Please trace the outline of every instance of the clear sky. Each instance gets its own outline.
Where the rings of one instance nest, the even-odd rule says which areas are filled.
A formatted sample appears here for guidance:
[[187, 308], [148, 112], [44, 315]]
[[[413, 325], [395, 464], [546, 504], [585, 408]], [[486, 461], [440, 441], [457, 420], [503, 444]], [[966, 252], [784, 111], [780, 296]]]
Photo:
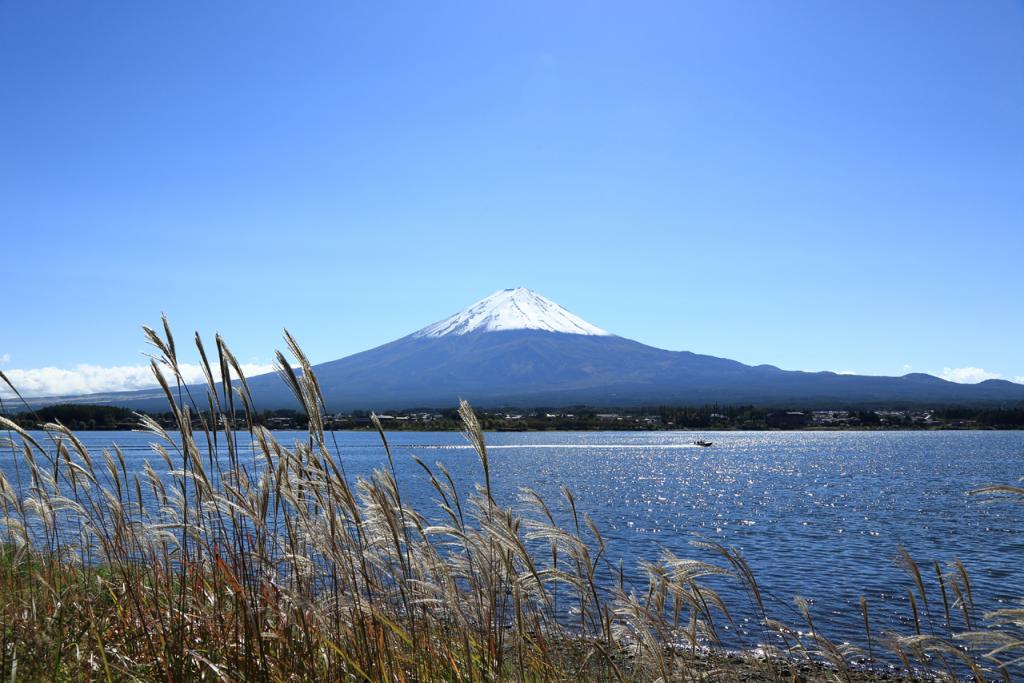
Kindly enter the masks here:
[[286, 326], [318, 363], [404, 336], [504, 287], [531, 287], [601, 328], [654, 345], [797, 369], [893, 374], [924, 370], [963, 379], [1024, 377], [1024, 2], [803, 2], [439, 3], [64, 2], [0, 0], [0, 249], [3, 283], [0, 368], [7, 372], [91, 365], [97, 376], [146, 363], [140, 326], [167, 312], [181, 339], [220, 331], [247, 363], [268, 364]]

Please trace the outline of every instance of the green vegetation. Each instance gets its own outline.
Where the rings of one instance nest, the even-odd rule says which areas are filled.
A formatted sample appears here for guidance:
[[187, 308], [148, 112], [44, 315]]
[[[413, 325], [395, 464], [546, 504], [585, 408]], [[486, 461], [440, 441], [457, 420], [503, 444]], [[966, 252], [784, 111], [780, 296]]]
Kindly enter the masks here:
[[[514, 407], [475, 410], [484, 431], [713, 430], [802, 429], [1024, 429], [1024, 407], [982, 408], [950, 407], [929, 410], [900, 408], [871, 410], [853, 407], [839, 410], [774, 409], [745, 406], [660, 406], [645, 408], [598, 408], [586, 406], [523, 409]], [[136, 414], [123, 408], [82, 404], [65, 404], [5, 415], [25, 429], [38, 429], [48, 422], [58, 422], [76, 431], [99, 429], [136, 429]], [[460, 431], [463, 427], [457, 408], [388, 411], [378, 416], [388, 431]], [[241, 409], [233, 413], [235, 423], [243, 428], [249, 419], [254, 425], [283, 430], [307, 430], [309, 425], [308, 415], [298, 409], [257, 410], [248, 415]], [[325, 430], [372, 430], [371, 411], [356, 410], [347, 413], [325, 414], [322, 421]], [[148, 414], [166, 429], [177, 429], [176, 417], [173, 412]], [[193, 413], [193, 428], [201, 428], [202, 421], [211, 422], [211, 413], [207, 410]]]
[[[496, 501], [492, 495], [489, 456], [480, 419], [465, 402], [457, 413], [479, 458], [480, 479], [474, 494], [462, 497], [445, 468], [417, 461], [441, 502], [433, 515], [405, 503], [381, 420], [370, 418], [384, 445], [389, 465], [366, 480], [349, 481], [341, 455], [332, 449], [317, 381], [298, 345], [285, 335], [303, 374], [297, 376], [281, 353], [277, 360], [308, 421], [307, 438], [284, 444], [257, 422], [244, 381], [235, 393], [218, 394], [214, 379], [241, 369], [223, 341], [217, 338], [217, 375], [207, 366], [209, 393], [176, 402], [177, 388], [162, 384], [182, 444], [151, 416], [140, 418], [168, 472], [129, 473], [118, 449], [93, 454], [63, 424], [46, 424], [45, 445], [11, 420], [0, 419], [12, 437], [3, 445], [18, 465], [12, 479], [0, 477], [3, 549], [0, 553], [0, 675], [11, 680], [465, 681], [864, 680], [876, 677], [859, 667], [887, 649], [911, 677], [969, 672], [978, 680], [1010, 676], [1002, 666], [1024, 656], [1024, 613], [1016, 608], [978, 616], [967, 569], [956, 559], [949, 566], [919, 567], [906, 552], [901, 557], [915, 588], [908, 593], [915, 628], [906, 634], [880, 633], [870, 625], [870, 605], [863, 600], [864, 646], [834, 643], [814, 625], [817, 608], [796, 597], [801, 623], [786, 623], [767, 613], [756, 578], [738, 551], [711, 543], [695, 543], [695, 559], [664, 553], [639, 563], [643, 584], [630, 586], [605, 554], [601, 532], [578, 508], [570, 490], [555, 502], [524, 489], [518, 501]], [[739, 656], [725, 652], [719, 637], [733, 616], [710, 584], [732, 580], [745, 591], [764, 631], [765, 657]], [[178, 376], [175, 342], [166, 323], [163, 335], [146, 329], [168, 376]], [[239, 409], [258, 449], [255, 457], [236, 448], [234, 416]], [[926, 583], [938, 582], [944, 604], [928, 604]], [[1024, 489], [996, 486], [985, 494], [1024, 495]]]
[[31, 428], [50, 422], [58, 422], [76, 431], [95, 430], [134, 429], [137, 425], [137, 418], [134, 412], [128, 409], [113, 406], [82, 404], [58, 404], [31, 411], [7, 414], [6, 417], [27, 428]]

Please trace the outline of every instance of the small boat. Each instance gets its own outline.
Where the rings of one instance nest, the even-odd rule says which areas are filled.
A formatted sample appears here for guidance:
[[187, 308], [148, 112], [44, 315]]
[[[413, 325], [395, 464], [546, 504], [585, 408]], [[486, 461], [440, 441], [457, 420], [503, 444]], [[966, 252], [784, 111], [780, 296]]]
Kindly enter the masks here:
[[709, 447], [713, 445], [713, 443], [705, 440], [700, 439], [693, 442], [695, 446], [704, 447]]

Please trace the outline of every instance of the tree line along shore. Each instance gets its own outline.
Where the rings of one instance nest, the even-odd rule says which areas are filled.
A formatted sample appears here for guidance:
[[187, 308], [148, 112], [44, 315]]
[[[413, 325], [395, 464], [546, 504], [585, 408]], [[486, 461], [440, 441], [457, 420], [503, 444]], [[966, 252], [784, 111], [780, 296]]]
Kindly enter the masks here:
[[[585, 406], [566, 408], [508, 408], [476, 409], [482, 428], [489, 431], [618, 431], [826, 429], [837, 430], [926, 429], [1024, 429], [1024, 406], [987, 408], [945, 407], [932, 409], [880, 408], [806, 409], [708, 405], [704, 406], [663, 406], [640, 408], [600, 408]], [[1, 414], [27, 429], [41, 428], [45, 423], [58, 422], [74, 430], [130, 430], [138, 428], [137, 412], [122, 407], [82, 404], [60, 404], [22, 412]], [[394, 431], [460, 431], [462, 426], [456, 407], [440, 409], [395, 410], [376, 413], [386, 429]], [[301, 410], [277, 409], [254, 413], [254, 423], [276, 430], [305, 430], [309, 419]], [[371, 411], [356, 410], [324, 416], [324, 427], [333, 430], [372, 430]], [[174, 414], [168, 412], [147, 414], [168, 429], [176, 428]]]

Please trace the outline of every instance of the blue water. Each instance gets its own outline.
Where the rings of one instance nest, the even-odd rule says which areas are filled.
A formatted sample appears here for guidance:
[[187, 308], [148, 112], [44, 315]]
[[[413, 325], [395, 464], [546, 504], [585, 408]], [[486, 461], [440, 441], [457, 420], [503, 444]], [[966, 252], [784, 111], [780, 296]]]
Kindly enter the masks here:
[[[701, 535], [739, 549], [750, 563], [766, 595], [770, 615], [793, 625], [800, 624], [791, 599], [798, 594], [810, 600], [817, 627], [834, 640], [864, 643], [858, 600], [867, 597], [876, 633], [888, 627], [913, 632], [906, 596], [911, 581], [895, 560], [898, 545], [906, 547], [925, 569], [925, 578], [935, 587], [933, 560], [944, 566], [958, 556], [970, 571], [978, 615], [1024, 597], [1024, 503], [966, 495], [969, 490], [992, 483], [1016, 483], [1024, 473], [1024, 432], [759, 432], [489, 433], [494, 494], [500, 504], [517, 506], [520, 487], [533, 487], [568, 521], [559, 487], [564, 484], [574, 493], [580, 512], [590, 515], [604, 535], [612, 564], [622, 561], [628, 579], [643, 593], [647, 583], [635, 568], [639, 559], [655, 560], [666, 547], [681, 556], [710, 560], [717, 558], [689, 544]], [[404, 499], [420, 509], [430, 508], [437, 496], [411, 454], [430, 464], [441, 460], [464, 491], [483, 477], [477, 457], [460, 434], [399, 432], [389, 435]], [[365, 476], [387, 463], [378, 437], [372, 433], [338, 432], [335, 437], [348, 476]], [[129, 469], [139, 469], [146, 458], [160, 471], [164, 463], [148, 448], [148, 434], [85, 432], [78, 436], [96, 452], [116, 441], [125, 451]], [[740, 633], [752, 629], [743, 618], [748, 601], [733, 584], [716, 584], [736, 614]], [[944, 614], [937, 587], [929, 597], [933, 623], [940, 632]], [[0, 451], [0, 465], [10, 476], [12, 465], [10, 450]], [[284, 443], [305, 439], [305, 433], [277, 433]], [[711, 449], [691, 446], [697, 437], [715, 441]]]

